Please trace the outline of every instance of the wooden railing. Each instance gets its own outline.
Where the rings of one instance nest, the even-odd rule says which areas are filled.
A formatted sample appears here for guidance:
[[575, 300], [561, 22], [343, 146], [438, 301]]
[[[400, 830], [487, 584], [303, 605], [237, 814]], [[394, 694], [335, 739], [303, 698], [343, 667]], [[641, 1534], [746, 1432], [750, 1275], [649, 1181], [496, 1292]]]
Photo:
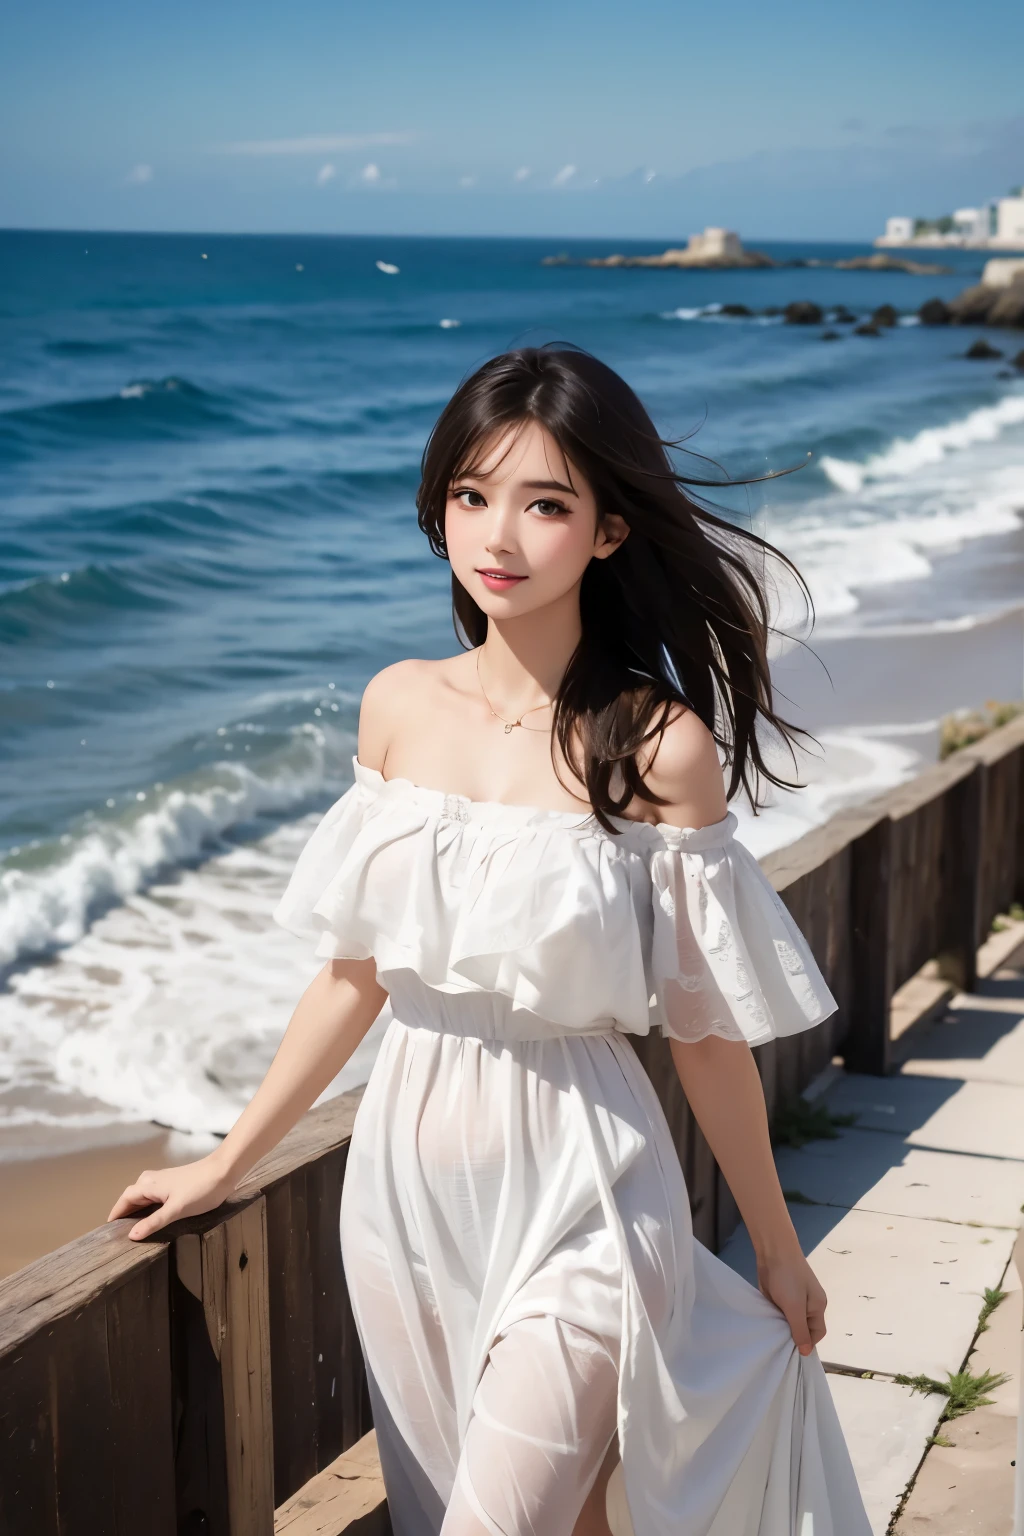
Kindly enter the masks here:
[[[128, 1219], [97, 1229], [0, 1282], [0, 1531], [6, 1536], [289, 1536], [382, 1535], [388, 1524], [373, 1445], [365, 1377], [341, 1265], [338, 1212], [357, 1091], [311, 1111], [224, 1206], [136, 1245], [126, 1238]], [[805, 934], [841, 1006], [822, 1027], [760, 1047], [756, 1055], [772, 1116], [840, 1053], [852, 1069], [883, 1074], [889, 1065], [891, 1000], [895, 990], [930, 959], [961, 988], [973, 985], [977, 949], [996, 914], [1024, 896], [1024, 718], [868, 803], [845, 811], [761, 863]], [[664, 1040], [654, 1036], [633, 1042], [661, 1097], [688, 1181], [696, 1236], [718, 1247], [736, 1223], [735, 1207], [683, 1096]]]

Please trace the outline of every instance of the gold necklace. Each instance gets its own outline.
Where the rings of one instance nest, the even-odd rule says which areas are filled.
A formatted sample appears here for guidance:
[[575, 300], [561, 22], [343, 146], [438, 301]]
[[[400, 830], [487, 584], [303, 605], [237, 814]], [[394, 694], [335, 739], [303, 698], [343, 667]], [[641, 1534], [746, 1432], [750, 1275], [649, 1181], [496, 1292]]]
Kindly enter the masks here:
[[515, 727], [522, 725], [522, 721], [526, 714], [549, 707], [550, 702], [541, 705], [528, 707], [515, 720], [508, 720], [501, 716], [493, 707], [484, 687], [480, 673], [480, 647], [476, 652], [476, 670], [479, 687], [482, 695], [491, 715], [504, 725], [504, 734], [510, 734]]

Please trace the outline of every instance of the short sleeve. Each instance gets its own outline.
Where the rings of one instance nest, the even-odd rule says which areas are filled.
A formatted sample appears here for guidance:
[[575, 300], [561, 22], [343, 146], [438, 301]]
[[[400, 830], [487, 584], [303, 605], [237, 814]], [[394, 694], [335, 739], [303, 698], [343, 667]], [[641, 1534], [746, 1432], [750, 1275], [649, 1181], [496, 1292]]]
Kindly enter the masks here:
[[324, 959], [367, 959], [371, 952], [361, 940], [337, 931], [326, 916], [316, 910], [324, 894], [335, 880], [362, 828], [366, 812], [373, 802], [373, 797], [358, 780], [326, 813], [314, 830], [299, 856], [285, 891], [272, 915], [275, 922], [292, 932], [315, 943], [315, 955]]
[[733, 837], [736, 817], [731, 811], [724, 821], [696, 831], [682, 830], [653, 855], [651, 866], [654, 912], [652, 943], [653, 1013], [664, 1033], [674, 1039], [693, 1042], [712, 1034], [753, 1045], [810, 1028], [837, 1010], [836, 1003], [799, 928], [750, 851]]

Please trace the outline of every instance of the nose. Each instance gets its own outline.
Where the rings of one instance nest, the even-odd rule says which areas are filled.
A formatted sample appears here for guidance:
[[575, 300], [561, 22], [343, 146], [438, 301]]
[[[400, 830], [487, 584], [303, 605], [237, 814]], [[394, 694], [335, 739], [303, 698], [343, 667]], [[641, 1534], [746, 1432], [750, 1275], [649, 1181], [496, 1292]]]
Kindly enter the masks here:
[[490, 517], [485, 540], [485, 548], [490, 555], [513, 554], [517, 549], [515, 517], [514, 509], [501, 498], [492, 502]]

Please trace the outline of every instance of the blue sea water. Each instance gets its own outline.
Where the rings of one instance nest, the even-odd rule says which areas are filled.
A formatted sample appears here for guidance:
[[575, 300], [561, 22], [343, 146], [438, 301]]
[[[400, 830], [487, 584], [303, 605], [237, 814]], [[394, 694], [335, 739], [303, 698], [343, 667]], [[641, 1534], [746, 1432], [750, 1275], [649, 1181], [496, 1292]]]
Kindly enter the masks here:
[[[1001, 367], [964, 361], [965, 335], [913, 323], [923, 298], [953, 295], [981, 272], [976, 254], [938, 253], [954, 270], [932, 278], [798, 266], [721, 273], [544, 266], [559, 241], [113, 235], [6, 231], [0, 237], [0, 966], [12, 967], [0, 1006], [0, 1069], [16, 1099], [9, 1124], [45, 1123], [58, 1090], [130, 1113], [163, 1101], [138, 1063], [148, 1050], [164, 1083], [174, 1070], [153, 1042], [172, 1026], [145, 1024], [154, 993], [192, 1020], [178, 1070], [215, 1084], [214, 1099], [169, 1097], [162, 1114], [176, 1125], [221, 1125], [254, 1028], [265, 1044], [284, 1021], [267, 1022], [265, 985], [222, 1013], [238, 931], [262, 934], [270, 897], [313, 814], [344, 785], [361, 686], [378, 667], [407, 654], [441, 655], [452, 648], [446, 571], [417, 530], [413, 502], [423, 441], [458, 380], [488, 356], [512, 345], [560, 338], [591, 348], [635, 385], [661, 428], [740, 477], [812, 461], [798, 474], [718, 500], [796, 559], [812, 585], [821, 633], [935, 613], [925, 594], [936, 557], [971, 540], [1016, 530], [1024, 497], [1024, 390]], [[803, 297], [864, 316], [884, 302], [900, 310], [901, 324], [878, 339], [785, 325], [776, 316], [724, 317], [719, 306], [741, 302], [757, 312]], [[184, 891], [196, 879], [209, 949], [214, 889], [225, 917], [223, 974], [193, 964], [199, 943]], [[765, 246], [777, 260], [833, 261], [865, 247]], [[654, 247], [578, 241], [564, 247], [572, 257]], [[171, 956], [185, 954], [195, 994], [176, 994]], [[949, 616], [971, 616], [971, 593], [945, 594]], [[26, 1081], [51, 1094], [48, 1110], [24, 1098]], [[95, 975], [118, 972], [106, 1001]], [[266, 899], [238, 918], [257, 887]]]

